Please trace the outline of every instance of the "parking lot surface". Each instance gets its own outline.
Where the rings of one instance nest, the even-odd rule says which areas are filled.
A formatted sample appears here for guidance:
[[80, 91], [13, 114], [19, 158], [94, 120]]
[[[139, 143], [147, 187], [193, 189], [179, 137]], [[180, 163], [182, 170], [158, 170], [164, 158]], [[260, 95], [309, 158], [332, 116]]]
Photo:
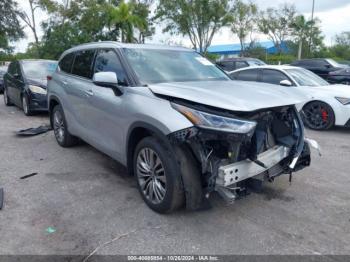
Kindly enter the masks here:
[[[253, 193], [229, 206], [221, 198], [214, 194], [210, 200], [213, 208], [199, 212], [190, 212], [183, 210], [167, 215], [156, 214], [146, 206], [138, 193], [134, 179], [126, 174], [126, 169], [110, 158], [86, 144], [67, 149], [59, 147], [55, 140], [52, 132], [32, 137], [22, 138], [15, 136], [14, 131], [49, 123], [46, 114], [27, 117], [17, 107], [5, 107], [2, 96], [0, 97], [0, 186], [4, 188], [5, 196], [4, 206], [0, 213], [0, 255], [9, 254], [54, 254], [75, 255], [88, 254], [102, 244], [121, 235], [123, 237], [99, 249], [98, 254], [350, 254], [350, 130], [337, 128], [326, 132], [318, 132], [307, 130], [307, 137], [315, 139], [321, 144], [323, 154], [321, 158], [313, 151], [312, 166], [294, 175], [290, 186], [287, 175], [277, 178], [274, 183], [265, 185], [263, 192], [258, 194]], [[23, 180], [19, 178], [32, 173], [38, 174]]]

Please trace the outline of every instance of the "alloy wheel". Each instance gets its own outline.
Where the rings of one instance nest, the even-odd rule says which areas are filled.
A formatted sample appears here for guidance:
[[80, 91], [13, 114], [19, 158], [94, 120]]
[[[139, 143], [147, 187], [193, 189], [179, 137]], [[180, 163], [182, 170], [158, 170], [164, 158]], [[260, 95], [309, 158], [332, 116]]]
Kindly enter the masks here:
[[308, 105], [303, 109], [303, 110], [305, 118], [306, 124], [310, 127], [314, 129], [327, 129], [330, 123], [330, 114], [327, 108], [326, 108], [320, 103], [312, 103]]
[[147, 199], [154, 204], [158, 204], [162, 202], [165, 196], [166, 192], [166, 178], [165, 173], [164, 166], [160, 158], [156, 152], [149, 148], [144, 148], [139, 151], [137, 158], [136, 165], [137, 176], [140, 187], [142, 192]]
[[53, 119], [53, 123], [54, 133], [57, 140], [58, 141], [62, 143], [63, 143], [65, 134], [65, 129], [63, 117], [61, 112], [57, 110], [57, 111], [54, 112]]

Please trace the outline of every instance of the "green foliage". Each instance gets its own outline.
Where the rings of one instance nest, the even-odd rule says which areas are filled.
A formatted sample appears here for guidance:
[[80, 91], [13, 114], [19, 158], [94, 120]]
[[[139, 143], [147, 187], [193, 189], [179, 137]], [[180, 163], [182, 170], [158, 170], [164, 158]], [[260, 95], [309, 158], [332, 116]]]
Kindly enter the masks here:
[[13, 0], [1, 0], [0, 3], [0, 50], [6, 53], [10, 53], [13, 50], [9, 44], [9, 42], [18, 40], [24, 36], [23, 30], [18, 19], [18, 15], [19, 13], [17, 3]]
[[207, 49], [210, 45], [214, 35], [221, 28], [227, 25], [230, 20], [228, 2], [227, 0], [159, 0], [156, 12], [156, 17], [167, 24], [163, 31], [181, 35], [188, 36], [194, 48], [199, 50], [202, 53], [206, 53]]
[[232, 21], [230, 25], [231, 27], [231, 31], [239, 37], [242, 52], [240, 54], [244, 56], [245, 51], [245, 47], [244, 43], [248, 35], [252, 33], [256, 24], [257, 16], [257, 10], [258, 10], [256, 5], [252, 3], [245, 4], [242, 0], [235, 0], [233, 7], [230, 12]]
[[292, 27], [291, 25], [294, 20], [296, 14], [296, 10], [294, 5], [285, 4], [278, 9], [274, 8], [268, 8], [267, 10], [260, 13], [259, 18], [258, 25], [259, 31], [267, 35], [274, 44], [279, 54], [282, 52], [281, 43], [285, 41], [292, 33]]

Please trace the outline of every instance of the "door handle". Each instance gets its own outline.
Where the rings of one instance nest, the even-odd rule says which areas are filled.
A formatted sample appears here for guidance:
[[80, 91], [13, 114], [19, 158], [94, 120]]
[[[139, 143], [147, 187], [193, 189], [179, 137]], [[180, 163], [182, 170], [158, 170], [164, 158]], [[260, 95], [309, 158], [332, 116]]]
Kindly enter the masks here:
[[84, 91], [87, 96], [93, 96], [94, 94], [92, 90], [88, 90]]

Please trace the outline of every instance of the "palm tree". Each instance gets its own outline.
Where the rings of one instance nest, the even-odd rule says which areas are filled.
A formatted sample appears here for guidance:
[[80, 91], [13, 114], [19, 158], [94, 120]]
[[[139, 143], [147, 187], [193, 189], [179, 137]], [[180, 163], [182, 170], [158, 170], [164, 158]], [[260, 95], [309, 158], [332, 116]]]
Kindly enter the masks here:
[[304, 16], [302, 15], [298, 15], [300, 16], [297, 16], [292, 24], [292, 27], [294, 31], [294, 35], [296, 36], [299, 43], [298, 52], [298, 59], [301, 59], [303, 45], [303, 41], [304, 41], [311, 35], [314, 24], [315, 24], [313, 20], [306, 20]]
[[131, 43], [137, 41], [134, 36], [134, 28], [138, 28], [140, 30], [147, 26], [147, 21], [141, 17], [134, 14], [134, 10], [135, 6], [133, 2], [127, 2], [121, 1], [117, 7], [113, 6], [110, 7], [109, 15], [110, 19], [110, 24], [113, 24], [117, 29], [118, 27], [120, 31], [121, 41], [124, 42]]

